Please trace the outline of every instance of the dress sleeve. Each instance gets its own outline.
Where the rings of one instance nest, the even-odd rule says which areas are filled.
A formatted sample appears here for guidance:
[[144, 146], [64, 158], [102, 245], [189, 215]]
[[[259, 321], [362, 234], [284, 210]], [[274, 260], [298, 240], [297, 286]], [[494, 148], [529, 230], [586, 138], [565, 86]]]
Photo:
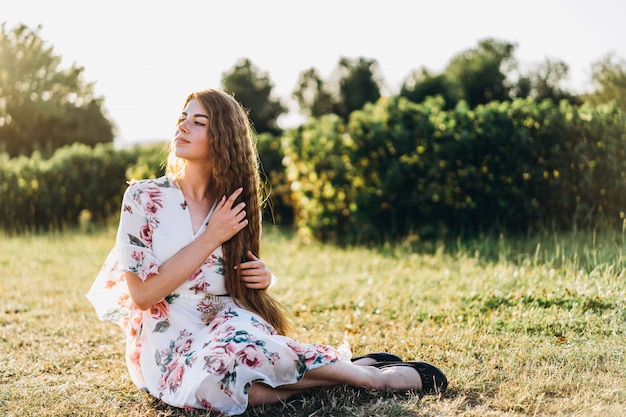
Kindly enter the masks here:
[[156, 215], [158, 211], [158, 205], [162, 201], [155, 199], [155, 192], [151, 189], [155, 186], [150, 183], [137, 182], [130, 185], [124, 195], [119, 227], [116, 240], [116, 246], [118, 250], [118, 260], [123, 272], [129, 271], [134, 273], [144, 280], [157, 273], [161, 262], [154, 256], [152, 248], [152, 240], [153, 234], [159, 223], [159, 219]]
[[144, 280], [157, 273], [161, 262], [153, 256], [152, 245], [152, 233], [158, 223], [158, 218], [153, 207], [155, 200], [150, 197], [149, 184], [134, 181], [127, 189], [123, 198], [118, 231], [115, 246], [108, 255], [100, 271], [86, 296], [93, 305], [100, 320], [113, 322], [128, 330], [131, 318], [132, 302], [124, 276], [125, 272], [129, 271], [134, 273]]

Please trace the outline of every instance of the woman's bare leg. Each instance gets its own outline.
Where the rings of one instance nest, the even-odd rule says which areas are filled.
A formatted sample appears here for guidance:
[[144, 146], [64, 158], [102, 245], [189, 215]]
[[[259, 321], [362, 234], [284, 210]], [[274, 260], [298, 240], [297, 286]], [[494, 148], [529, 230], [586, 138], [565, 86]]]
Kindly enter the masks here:
[[260, 384], [253, 384], [249, 391], [249, 401], [250, 405], [268, 404], [286, 400], [296, 394], [314, 388], [325, 386], [343, 385], [344, 384], [381, 391], [390, 390], [407, 390], [411, 389], [420, 390], [422, 386], [422, 382], [418, 373], [410, 367], [390, 367], [381, 369], [369, 366], [361, 366], [344, 362], [336, 362], [306, 372], [305, 376], [298, 383], [280, 386], [274, 389], [266, 385]]

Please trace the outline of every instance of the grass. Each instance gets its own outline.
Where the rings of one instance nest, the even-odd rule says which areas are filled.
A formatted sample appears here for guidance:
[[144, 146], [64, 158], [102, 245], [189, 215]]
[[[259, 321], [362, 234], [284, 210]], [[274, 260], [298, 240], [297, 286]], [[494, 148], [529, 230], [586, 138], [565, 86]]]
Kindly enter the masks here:
[[[406, 358], [431, 361], [446, 371], [451, 388], [441, 396], [380, 394], [348, 387], [321, 389], [283, 404], [249, 409], [244, 416], [585, 416], [621, 417], [626, 409], [626, 283], [622, 236], [597, 236], [589, 234], [552, 235], [525, 239], [485, 238], [472, 241], [430, 244], [405, 242], [374, 249], [359, 248], [341, 249], [331, 246], [298, 244], [289, 234], [269, 226], [265, 231], [262, 256], [280, 280], [272, 291], [290, 308], [297, 328], [296, 339], [337, 345], [347, 341], [356, 355], [372, 351], [391, 351]], [[99, 322], [85, 296], [115, 238], [111, 228], [90, 233], [70, 232], [0, 238], [0, 416], [205, 416], [206, 412], [188, 412], [163, 405], [137, 389], [129, 379], [124, 365], [122, 331], [115, 325]]]

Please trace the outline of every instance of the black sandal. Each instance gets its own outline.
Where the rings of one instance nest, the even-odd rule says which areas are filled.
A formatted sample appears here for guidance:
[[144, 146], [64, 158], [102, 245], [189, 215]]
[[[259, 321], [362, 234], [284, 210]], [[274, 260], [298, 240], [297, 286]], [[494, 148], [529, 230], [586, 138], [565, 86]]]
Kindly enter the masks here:
[[442, 371], [436, 367], [430, 364], [423, 362], [410, 361], [406, 362], [398, 362], [394, 363], [384, 362], [379, 362], [372, 365], [378, 368], [383, 368], [395, 366], [406, 366], [411, 367], [417, 371], [422, 381], [422, 387], [421, 392], [428, 394], [435, 394], [446, 391], [448, 384], [448, 380]]
[[371, 353], [364, 355], [352, 358], [351, 361], [353, 362], [360, 359], [369, 358], [374, 360], [378, 363], [395, 362], [402, 362], [401, 358], [395, 355], [389, 353], [383, 352], [374, 352], [376, 353]]

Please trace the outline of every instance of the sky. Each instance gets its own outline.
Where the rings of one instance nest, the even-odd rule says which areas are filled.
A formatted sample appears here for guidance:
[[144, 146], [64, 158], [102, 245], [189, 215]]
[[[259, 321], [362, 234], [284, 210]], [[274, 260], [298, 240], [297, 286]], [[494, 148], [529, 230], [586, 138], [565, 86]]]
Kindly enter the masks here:
[[387, 94], [397, 93], [405, 78], [414, 70], [424, 67], [435, 73], [441, 72], [456, 54], [477, 46], [479, 41], [489, 38], [516, 44], [515, 57], [524, 71], [549, 59], [564, 61], [570, 68], [567, 88], [575, 93], [590, 89], [591, 65], [611, 53], [626, 60], [626, 1], [622, 0], [375, 0], [318, 0], [311, 2], [292, 0], [66, 0], [59, 2], [48, 0], [3, 1], [0, 10], [0, 21], [12, 26], [21, 22], [34, 29], [40, 26], [39, 35], [63, 58], [61, 68], [67, 68], [74, 63], [84, 68], [84, 82], [94, 83], [95, 94], [104, 97], [104, 110], [116, 127], [116, 144], [169, 139], [174, 134], [176, 121], [188, 93], [208, 88], [220, 88], [221, 75], [232, 70], [240, 58], [247, 58], [260, 70], [266, 72], [274, 85], [274, 95], [290, 106], [292, 112], [278, 121], [285, 128], [298, 122], [297, 107], [290, 99], [301, 73], [314, 67], [324, 79], [329, 77], [341, 58], [365, 58], [377, 61]]

